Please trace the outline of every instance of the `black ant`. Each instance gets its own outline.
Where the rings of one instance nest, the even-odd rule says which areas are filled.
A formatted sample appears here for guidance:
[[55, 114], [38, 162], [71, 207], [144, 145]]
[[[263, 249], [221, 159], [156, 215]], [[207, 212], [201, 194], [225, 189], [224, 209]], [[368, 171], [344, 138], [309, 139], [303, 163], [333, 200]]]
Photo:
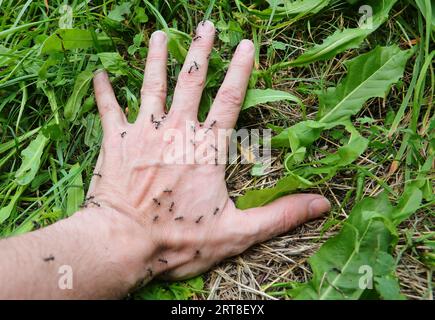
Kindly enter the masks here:
[[122, 139], [123, 138], [124, 138], [127, 132], [125, 131], [124, 131], [120, 134]]
[[98, 207], [101, 207], [100, 203], [94, 201], [90, 201], [91, 204], [93, 204]]
[[147, 270], [150, 277], [154, 276], [153, 275], [153, 272], [151, 268], [148, 268]]
[[217, 121], [215, 120], [213, 120], [210, 125], [206, 130], [205, 133], [206, 133], [210, 130], [211, 130], [214, 125], [215, 125]]
[[95, 198], [95, 196], [90, 196], [86, 198], [85, 197], [85, 201], [91, 200]]
[[218, 206], [213, 213], [213, 215], [216, 215], [218, 213], [219, 209]]
[[166, 189], [162, 192], [166, 193], [170, 193], [168, 194], [172, 193], [172, 190], [168, 189]]
[[182, 220], [185, 218], [182, 216], [178, 216], [180, 217], [177, 217], [173, 220], [178, 221]]
[[94, 173], [91, 175], [96, 176], [97, 176], [101, 178], [103, 176], [99, 173]]
[[173, 210], [173, 208], [175, 204], [174, 202], [171, 202], [169, 209], [169, 212], [172, 212]]
[[[158, 129], [161, 124], [162, 121], [155, 120], [154, 115], [155, 114], [151, 114], [151, 123], [154, 124], [155, 129]], [[162, 116], [161, 120], [162, 118], [162, 120], [166, 118], [166, 116]]]
[[200, 256], [200, 251], [198, 250], [196, 250], [195, 254], [195, 258], [196, 258]]
[[199, 35], [195, 36], [192, 40], [193, 41], [195, 41], [201, 38], [203, 38]]
[[168, 264], [168, 261], [164, 259], [159, 258], [158, 261], [165, 264]]
[[194, 222], [198, 224], [201, 220], [203, 217], [204, 216], [201, 216]]
[[157, 201], [159, 200], [155, 198], [151, 199], [153, 200], [153, 202], [159, 206], [160, 206], [161, 202], [160, 204], [160, 201]]
[[52, 261], [56, 260], [54, 259], [56, 258], [52, 255], [49, 256], [45, 258], [43, 258], [43, 261], [47, 262]]
[[193, 61], [193, 65], [191, 65], [188, 71], [189, 75], [193, 70], [194, 67], [197, 72], [199, 70], [199, 66], [197, 62], [195, 61]]
[[213, 145], [209, 145], [217, 152], [218, 151], [217, 147]]
[[153, 218], [153, 222], [156, 222], [158, 220], [159, 216], [157, 215]]

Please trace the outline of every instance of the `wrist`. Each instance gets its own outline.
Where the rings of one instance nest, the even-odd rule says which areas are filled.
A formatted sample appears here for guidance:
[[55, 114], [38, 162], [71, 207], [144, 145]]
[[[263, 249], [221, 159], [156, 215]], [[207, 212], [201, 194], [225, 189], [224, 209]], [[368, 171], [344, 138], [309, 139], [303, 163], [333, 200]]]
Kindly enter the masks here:
[[152, 279], [153, 274], [148, 271], [149, 265], [155, 255], [156, 249], [152, 240], [142, 226], [138, 224], [135, 220], [111, 208], [105, 207], [100, 208], [87, 208], [80, 211], [75, 214], [70, 218], [80, 224], [80, 229], [90, 236], [90, 241], [97, 247], [97, 251], [102, 253], [98, 258], [101, 260], [97, 263], [104, 265], [104, 269], [108, 277], [113, 277], [118, 282], [120, 291], [124, 294], [140, 283], [146, 283]]

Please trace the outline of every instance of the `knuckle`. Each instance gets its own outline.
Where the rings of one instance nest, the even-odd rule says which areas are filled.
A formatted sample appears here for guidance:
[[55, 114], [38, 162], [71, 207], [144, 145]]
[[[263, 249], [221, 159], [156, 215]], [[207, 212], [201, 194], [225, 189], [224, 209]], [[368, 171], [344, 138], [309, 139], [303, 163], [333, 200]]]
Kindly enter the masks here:
[[225, 124], [233, 123], [238, 116], [239, 110], [238, 106], [234, 105], [224, 104], [222, 105], [225, 107], [229, 106], [230, 108], [223, 108], [217, 112], [216, 118], [219, 118], [221, 124], [222, 123], [227, 123]]
[[299, 218], [292, 211], [290, 207], [287, 207], [283, 209], [282, 214], [277, 216], [283, 217], [277, 223], [278, 227], [277, 228], [277, 233], [281, 234], [289, 230], [294, 228], [300, 224]]
[[149, 53], [146, 59], [146, 63], [149, 64], [155, 63], [166, 62], [166, 56], [162, 54], [159, 52], [155, 53]]
[[[226, 228], [228, 231], [228, 237], [230, 238], [235, 250], [240, 250], [240, 248], [248, 247], [254, 243], [254, 240], [259, 231], [260, 227], [259, 225], [250, 223], [244, 223], [242, 228], [242, 220], [239, 216], [232, 224], [227, 226]], [[238, 215], [242, 215], [241, 211]]]
[[199, 88], [202, 89], [205, 84], [205, 80], [202, 74], [199, 73], [195, 70], [190, 73], [186, 71], [181, 71], [178, 78], [178, 82], [180, 86], [186, 89], [194, 89], [194, 90]]
[[243, 102], [244, 97], [243, 92], [234, 87], [223, 87], [219, 93], [218, 98], [220, 102], [224, 105], [233, 106], [240, 106]]
[[145, 81], [145, 83], [141, 89], [141, 96], [150, 95], [158, 97], [160, 99], [165, 99], [166, 97], [167, 87], [165, 82], [160, 80], [153, 80], [151, 81]]
[[168, 247], [173, 248], [180, 249], [186, 247], [191, 247], [195, 244], [196, 238], [195, 234], [193, 234], [190, 232], [186, 232], [186, 230], [182, 230], [182, 228], [175, 228], [166, 234], [165, 243]]
[[196, 41], [192, 43], [191, 49], [194, 48], [198, 50], [198, 51], [205, 52], [206, 55], [209, 50], [210, 52], [211, 43], [210, 45], [211, 41], [215, 38], [211, 37], [210, 39], [208, 36], [201, 35], [204, 37], [200, 40], [204, 40], [202, 41]]
[[110, 115], [112, 112], [113, 114], [118, 107], [119, 109], [119, 105], [115, 103], [111, 102], [107, 102], [109, 103], [105, 103], [101, 104], [100, 109], [101, 117], [106, 117]]

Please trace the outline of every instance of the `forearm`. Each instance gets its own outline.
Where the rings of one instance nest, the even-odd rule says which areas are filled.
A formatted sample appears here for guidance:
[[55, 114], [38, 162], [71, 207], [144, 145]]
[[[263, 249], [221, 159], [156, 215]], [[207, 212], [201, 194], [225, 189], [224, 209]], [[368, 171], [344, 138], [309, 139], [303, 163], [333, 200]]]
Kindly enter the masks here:
[[152, 243], [147, 242], [142, 228], [131, 219], [109, 209], [98, 208], [83, 210], [68, 218], [45, 228], [31, 233], [16, 237], [0, 240], [0, 298], [36, 299], [43, 298], [63, 299], [68, 298], [76, 299], [89, 298], [93, 299], [110, 298], [117, 298], [122, 296], [143, 278], [148, 276], [146, 267], [153, 254]]

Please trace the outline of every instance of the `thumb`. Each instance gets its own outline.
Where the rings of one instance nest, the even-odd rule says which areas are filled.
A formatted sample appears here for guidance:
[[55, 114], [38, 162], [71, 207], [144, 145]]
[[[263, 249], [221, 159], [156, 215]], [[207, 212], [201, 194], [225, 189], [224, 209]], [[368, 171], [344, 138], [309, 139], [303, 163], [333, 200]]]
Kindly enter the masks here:
[[330, 210], [330, 203], [325, 197], [315, 194], [296, 194], [281, 198], [263, 207], [253, 208], [241, 211], [236, 214], [237, 225], [243, 225], [247, 228], [253, 242], [261, 242], [288, 231], [307, 221], [318, 218], [324, 213]]

